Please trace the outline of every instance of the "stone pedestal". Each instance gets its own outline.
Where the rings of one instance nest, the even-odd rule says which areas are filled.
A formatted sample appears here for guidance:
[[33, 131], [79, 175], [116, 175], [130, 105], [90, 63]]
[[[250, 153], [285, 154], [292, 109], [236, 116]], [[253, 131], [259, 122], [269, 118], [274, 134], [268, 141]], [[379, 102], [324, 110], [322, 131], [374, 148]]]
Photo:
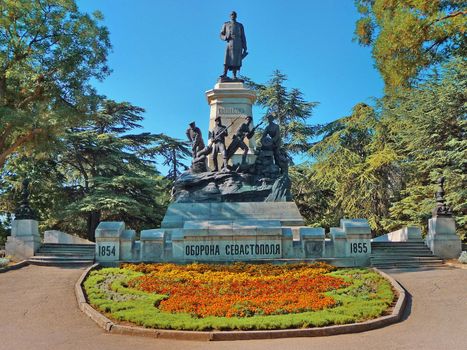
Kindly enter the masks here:
[[125, 261], [139, 260], [139, 256], [135, 256], [133, 255], [136, 233], [134, 230], [124, 230], [121, 235], [120, 240], [120, 260]]
[[227, 203], [174, 203], [170, 205], [162, 223], [161, 228], [166, 234], [171, 236], [173, 259], [180, 261], [247, 261], [267, 259], [278, 259], [296, 257], [293, 241], [292, 228], [298, 228], [303, 226], [303, 220], [294, 202], [247, 202]]
[[341, 228], [337, 228], [333, 227], [331, 229], [330, 227], [331, 245], [332, 249], [329, 250], [330, 254], [331, 255], [327, 255], [327, 257], [346, 257], [346, 251], [347, 241], [345, 233]]
[[[209, 131], [215, 127], [215, 119], [221, 116], [223, 125], [228, 126], [233, 122], [232, 126], [228, 129], [228, 135], [226, 139], [226, 148], [231, 144], [233, 134], [240, 126], [245, 121], [245, 117], [249, 115], [253, 118], [252, 108], [252, 106], [256, 99], [256, 92], [245, 87], [243, 83], [239, 82], [216, 83], [213, 89], [207, 91], [206, 95], [210, 108], [210, 114]], [[254, 163], [255, 137], [250, 139], [245, 138], [244, 142], [249, 146], [249, 153], [247, 159], [247, 163]], [[240, 148], [230, 160], [231, 164], [240, 163], [243, 152]], [[212, 170], [212, 161], [209, 157], [208, 164]], [[222, 164], [222, 156], [218, 156], [219, 165]], [[253, 124], [258, 123], [253, 119]]]
[[461, 255], [462, 247], [460, 237], [456, 234], [455, 221], [453, 217], [440, 217], [431, 218], [429, 221], [429, 227], [428, 234], [426, 237], [426, 243], [434, 255], [446, 259], [457, 258]]
[[160, 261], [164, 259], [165, 231], [160, 229], [141, 230], [140, 242], [141, 240], [141, 261], [145, 262], [156, 261]]
[[303, 250], [304, 258], [321, 258], [324, 256], [325, 242], [325, 233], [324, 228], [316, 228], [304, 227], [299, 229]]
[[333, 250], [335, 258], [350, 258], [354, 260], [356, 266], [365, 266], [369, 265], [369, 260], [371, 253], [371, 231], [367, 219], [342, 219], [340, 223], [340, 228], [331, 228], [331, 235], [334, 248]]
[[13, 256], [17, 259], [27, 259], [35, 254], [36, 251], [40, 248], [41, 240], [38, 228], [38, 221], [30, 219], [26, 219], [22, 220], [12, 220], [11, 236], [7, 237], [6, 247], [6, 254]]
[[99, 262], [115, 262], [120, 260], [120, 240], [122, 235], [125, 230], [125, 226], [124, 222], [101, 222], [98, 226], [95, 232], [96, 244], [96, 260]]

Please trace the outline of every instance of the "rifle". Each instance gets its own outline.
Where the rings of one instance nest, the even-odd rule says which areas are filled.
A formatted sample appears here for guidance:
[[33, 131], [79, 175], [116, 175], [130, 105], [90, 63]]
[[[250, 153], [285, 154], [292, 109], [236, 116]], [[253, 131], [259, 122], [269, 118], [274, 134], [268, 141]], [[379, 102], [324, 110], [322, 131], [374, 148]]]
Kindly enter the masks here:
[[211, 138], [208, 144], [208, 147], [211, 147], [213, 143], [214, 143], [230, 128], [238, 119], [238, 117], [237, 117], [226, 127], [222, 130], [222, 132], [218, 134], [215, 138]]
[[207, 155], [211, 152], [212, 148], [212, 144], [220, 138], [233, 124], [237, 121], [238, 117], [232, 121], [228, 126], [224, 128], [221, 133], [214, 138], [211, 138], [209, 141], [207, 146], [202, 150], [197, 153], [197, 157], [201, 156], [202, 155]]
[[249, 140], [252, 136], [253, 136], [256, 129], [264, 123], [264, 121], [261, 121], [261, 122], [252, 128], [252, 130], [250, 130], [250, 132], [246, 135]]

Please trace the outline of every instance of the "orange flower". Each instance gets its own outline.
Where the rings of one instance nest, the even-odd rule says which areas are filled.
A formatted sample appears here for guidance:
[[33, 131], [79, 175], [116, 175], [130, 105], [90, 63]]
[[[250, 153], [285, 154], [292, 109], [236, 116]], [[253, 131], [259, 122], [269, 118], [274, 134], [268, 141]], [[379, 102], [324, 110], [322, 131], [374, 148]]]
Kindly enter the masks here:
[[124, 264], [124, 268], [146, 273], [145, 275], [130, 282], [130, 286], [148, 292], [168, 295], [167, 299], [160, 303], [159, 308], [164, 311], [175, 313], [181, 312], [191, 314], [197, 317], [218, 316], [233, 317], [244, 317], [256, 315], [267, 315], [306, 312], [332, 307], [336, 304], [334, 299], [323, 294], [324, 292], [348, 286], [344, 280], [325, 274], [336, 269], [324, 263], [312, 264], [275, 265], [266, 264], [262, 265], [239, 263], [231, 265], [195, 264], [182, 266], [173, 264]]

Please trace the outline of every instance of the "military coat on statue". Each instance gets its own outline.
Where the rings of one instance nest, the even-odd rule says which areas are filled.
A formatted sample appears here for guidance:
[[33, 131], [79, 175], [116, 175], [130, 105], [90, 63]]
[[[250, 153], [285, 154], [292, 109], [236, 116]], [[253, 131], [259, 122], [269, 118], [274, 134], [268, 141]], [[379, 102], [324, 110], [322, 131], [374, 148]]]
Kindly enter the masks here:
[[227, 41], [227, 45], [225, 55], [224, 65], [226, 65], [229, 70], [236, 69], [240, 69], [242, 62], [242, 50], [247, 51], [246, 39], [243, 26], [241, 23], [235, 21], [224, 22], [221, 32], [221, 40]]

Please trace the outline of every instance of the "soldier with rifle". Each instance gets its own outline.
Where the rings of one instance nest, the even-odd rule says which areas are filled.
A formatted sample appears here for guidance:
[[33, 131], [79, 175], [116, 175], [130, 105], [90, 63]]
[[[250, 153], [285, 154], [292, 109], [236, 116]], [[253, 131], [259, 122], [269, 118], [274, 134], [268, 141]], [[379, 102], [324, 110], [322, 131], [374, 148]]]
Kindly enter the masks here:
[[219, 151], [222, 155], [223, 159], [222, 169], [227, 169], [227, 155], [225, 145], [225, 138], [228, 134], [227, 129], [222, 123], [220, 115], [215, 119], [216, 125], [213, 130], [209, 132], [209, 137], [212, 141], [212, 158], [214, 166], [214, 170], [215, 172], [219, 171], [218, 164], [217, 155], [218, 157]]
[[255, 131], [262, 123], [262, 122], [250, 130], [250, 128], [252, 121], [252, 116], [247, 116], [245, 121], [238, 129], [233, 136], [232, 141], [227, 150], [227, 161], [231, 158], [240, 147], [243, 151], [242, 160], [242, 164], [246, 164], [246, 159], [249, 149], [244, 140], [245, 136], [250, 140], [253, 136]]

